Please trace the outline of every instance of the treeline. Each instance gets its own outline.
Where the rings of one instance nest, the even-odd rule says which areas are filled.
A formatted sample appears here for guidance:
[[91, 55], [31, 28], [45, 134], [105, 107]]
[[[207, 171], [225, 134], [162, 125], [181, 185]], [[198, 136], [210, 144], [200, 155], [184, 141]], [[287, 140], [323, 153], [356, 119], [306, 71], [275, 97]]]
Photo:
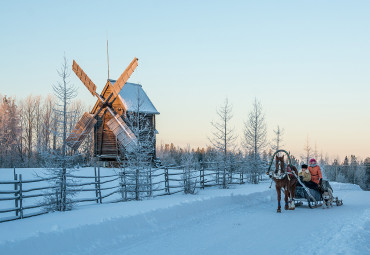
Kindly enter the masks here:
[[[43, 167], [45, 162], [45, 156], [59, 153], [63, 143], [60, 135], [62, 116], [60, 110], [60, 106], [54, 95], [49, 95], [45, 97], [38, 95], [34, 96], [30, 94], [27, 98], [17, 100], [13, 97], [9, 97], [0, 95], [0, 167]], [[80, 100], [75, 100], [70, 103], [67, 108], [67, 130], [69, 134], [87, 107]], [[77, 163], [83, 164], [91, 159], [93, 151], [93, 141], [91, 135], [82, 145], [79, 150], [81, 156], [76, 158]], [[72, 154], [72, 151], [67, 149], [67, 154]]]
[[[212, 162], [223, 166], [230, 176], [237, 166], [238, 167], [237, 171], [247, 173], [251, 176], [255, 176], [251, 183], [258, 183], [267, 170], [267, 167], [271, 160], [272, 154], [277, 150], [283, 148], [283, 136], [284, 130], [277, 126], [274, 132], [274, 137], [270, 142], [267, 138], [267, 127], [261, 103], [255, 99], [244, 123], [242, 135], [240, 138], [231, 124], [233, 116], [233, 111], [232, 107], [227, 98], [224, 103], [216, 110], [216, 119], [210, 123], [211, 131], [209, 138], [210, 146], [205, 149], [190, 150], [190, 149], [175, 148], [174, 144], [161, 146], [157, 154], [165, 164], [182, 164], [183, 158], [190, 159], [199, 162]], [[298, 165], [300, 161], [292, 156], [293, 164]]]
[[[349, 158], [347, 155], [342, 163], [337, 159], [331, 161], [327, 158], [323, 158], [322, 155], [315, 155], [321, 167], [325, 178], [331, 181], [356, 184], [365, 190], [370, 190], [370, 157], [369, 157], [362, 161], [352, 154]], [[222, 162], [219, 152], [212, 147], [191, 149], [189, 148], [181, 148], [172, 144], [163, 144], [158, 147], [157, 154], [161, 161], [165, 165], [182, 165], [190, 162], [194, 164], [201, 162]], [[236, 169], [239, 171], [243, 171], [246, 173], [254, 173], [253, 157], [252, 153], [244, 154], [240, 151], [237, 152], [230, 152], [229, 156], [229, 160], [227, 164], [231, 165], [236, 162], [244, 162], [238, 165], [244, 169]], [[271, 161], [271, 157], [273, 153], [270, 148], [269, 151], [263, 150], [260, 167], [258, 174], [263, 175]], [[304, 163], [304, 160], [291, 156], [292, 163], [300, 169], [300, 165]]]
[[362, 161], [358, 160], [358, 159], [355, 155], [351, 155], [348, 159], [347, 155], [342, 163], [338, 162], [338, 159], [334, 160], [332, 164], [329, 164], [324, 166], [326, 177], [331, 181], [343, 182], [347, 183], [358, 184], [362, 189], [366, 190], [370, 190], [370, 157], [369, 157]]
[[[172, 143], [170, 144], [160, 145], [157, 149], [157, 154], [160, 159], [162, 164], [168, 166], [184, 165], [191, 166], [191, 165], [195, 166], [202, 163], [209, 164], [209, 163], [218, 164], [220, 168], [225, 169], [225, 175], [230, 176], [235, 172], [247, 174], [251, 179], [247, 181], [254, 183], [258, 183], [262, 180], [271, 161], [273, 152], [271, 149], [262, 151], [261, 155], [255, 159], [253, 152], [243, 153], [240, 150], [227, 152], [226, 156], [214, 147], [200, 148], [195, 149], [185, 148], [180, 148]], [[291, 158], [294, 165], [299, 165], [299, 160], [292, 156]]]

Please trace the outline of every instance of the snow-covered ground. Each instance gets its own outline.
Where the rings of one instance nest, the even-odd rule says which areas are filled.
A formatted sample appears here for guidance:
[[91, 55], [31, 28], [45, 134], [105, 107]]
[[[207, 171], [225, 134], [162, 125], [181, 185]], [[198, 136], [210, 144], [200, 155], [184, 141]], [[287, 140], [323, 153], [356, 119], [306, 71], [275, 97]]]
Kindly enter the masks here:
[[112, 204], [92, 205], [81, 206], [72, 211], [61, 213], [52, 213], [36, 217], [0, 224], [0, 254], [154, 254], [327, 254], [370, 254], [370, 193], [362, 190], [356, 185], [333, 183], [334, 195], [343, 199], [344, 205], [323, 210], [322, 208], [310, 209], [306, 206], [299, 207], [294, 211], [284, 211], [280, 214], [276, 213], [276, 190], [268, 188], [269, 181], [258, 185], [247, 184], [234, 186], [226, 190], [215, 188], [201, 190], [195, 195], [179, 194], [147, 200]]

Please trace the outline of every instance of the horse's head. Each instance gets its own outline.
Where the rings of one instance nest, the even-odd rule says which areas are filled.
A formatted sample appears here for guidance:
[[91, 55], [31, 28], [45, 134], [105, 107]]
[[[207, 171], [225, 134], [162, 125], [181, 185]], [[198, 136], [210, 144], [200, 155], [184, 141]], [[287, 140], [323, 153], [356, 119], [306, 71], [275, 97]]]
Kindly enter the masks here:
[[282, 173], [286, 172], [284, 170], [284, 155], [280, 157], [278, 156], [276, 156], [276, 165], [275, 174], [279, 175], [280, 177], [281, 173]]

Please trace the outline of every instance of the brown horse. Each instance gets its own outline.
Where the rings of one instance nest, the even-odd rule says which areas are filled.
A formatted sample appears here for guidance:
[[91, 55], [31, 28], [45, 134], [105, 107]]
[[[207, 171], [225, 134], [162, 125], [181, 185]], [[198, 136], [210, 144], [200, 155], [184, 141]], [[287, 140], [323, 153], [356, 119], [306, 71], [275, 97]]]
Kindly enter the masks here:
[[[270, 172], [270, 177], [274, 180], [276, 188], [278, 201], [278, 207], [277, 212], [280, 213], [281, 211], [281, 203], [280, 205], [281, 197], [281, 189], [284, 188], [285, 202], [285, 210], [294, 210], [295, 208], [294, 200], [295, 192], [297, 181], [296, 177], [293, 175], [292, 171], [294, 171], [297, 177], [298, 173], [297, 168], [292, 165], [287, 165], [287, 172], [285, 172], [284, 163], [284, 155], [281, 157], [276, 156], [276, 169], [273, 175]], [[289, 202], [288, 200], [289, 197]]]

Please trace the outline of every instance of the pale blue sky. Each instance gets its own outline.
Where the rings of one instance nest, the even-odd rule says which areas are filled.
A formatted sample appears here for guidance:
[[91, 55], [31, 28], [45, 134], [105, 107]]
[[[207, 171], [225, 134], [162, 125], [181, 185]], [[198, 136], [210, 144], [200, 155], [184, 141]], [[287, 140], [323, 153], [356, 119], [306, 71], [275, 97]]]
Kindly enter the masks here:
[[[312, 145], [333, 157], [354, 153], [362, 157], [370, 156], [370, 99], [370, 1], [274, 1], [31, 1], [9, 1], [0, 3], [0, 71], [0, 93], [22, 98], [30, 94], [45, 94], [53, 92], [50, 85], [58, 80], [56, 69], [60, 66], [64, 52], [69, 60], [75, 59], [101, 90], [107, 78], [106, 49], [106, 39], [108, 33], [110, 49], [110, 78], [116, 79], [135, 56], [139, 58], [139, 66], [132, 76], [130, 82], [140, 82], [161, 114], [158, 118], [159, 142], [172, 142], [181, 146], [206, 146], [211, 132], [210, 122], [216, 118], [215, 110], [227, 96], [234, 107], [233, 125], [242, 138], [243, 125], [255, 97], [259, 99], [264, 107], [270, 137], [277, 124], [285, 129], [285, 147], [299, 156], [308, 134]], [[72, 73], [71, 80], [79, 89], [79, 97], [88, 103], [94, 104], [95, 100]]]

